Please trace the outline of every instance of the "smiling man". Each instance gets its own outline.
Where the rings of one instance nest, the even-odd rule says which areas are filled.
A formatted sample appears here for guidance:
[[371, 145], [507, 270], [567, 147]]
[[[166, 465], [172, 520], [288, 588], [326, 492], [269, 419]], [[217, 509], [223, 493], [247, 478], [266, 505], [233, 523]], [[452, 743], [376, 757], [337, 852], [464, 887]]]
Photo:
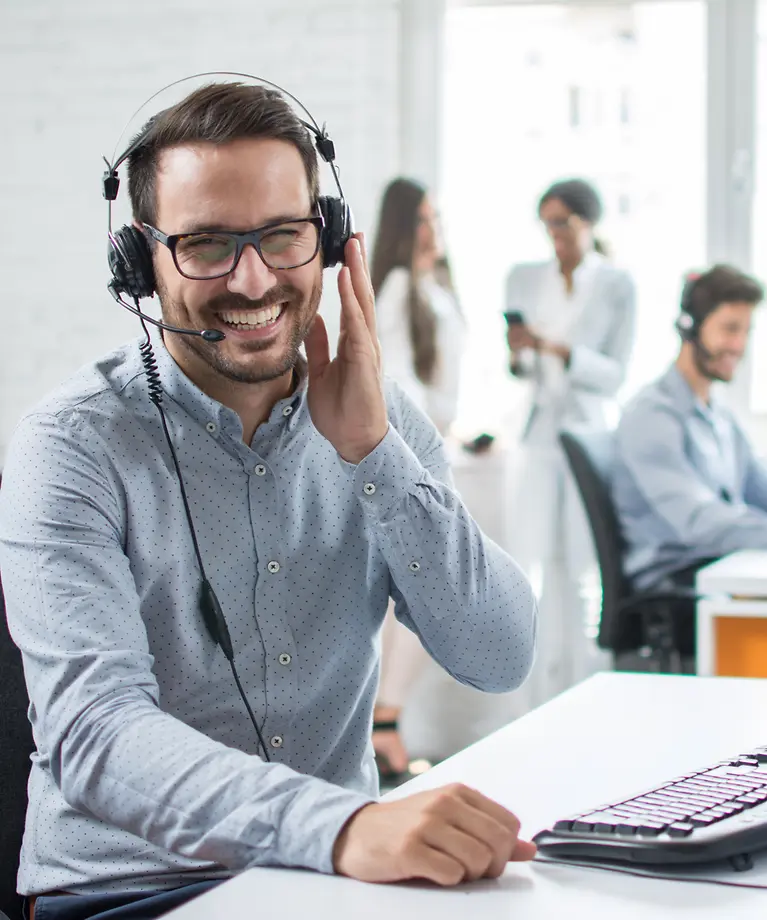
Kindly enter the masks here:
[[458, 785], [379, 804], [370, 726], [378, 678], [379, 631], [391, 595], [398, 615], [442, 666], [462, 682], [493, 693], [517, 687], [530, 669], [535, 639], [535, 605], [528, 581], [513, 561], [481, 533], [452, 487], [443, 445], [434, 428], [393, 385], [382, 381], [372, 293], [361, 236], [348, 241], [338, 283], [342, 306], [341, 333], [334, 359], [321, 316], [323, 223], [318, 206], [318, 166], [312, 139], [280, 94], [259, 86], [216, 83], [156, 116], [128, 162], [135, 225], [147, 241], [165, 322], [224, 335], [216, 342], [171, 332], [152, 335], [170, 441], [176, 448], [201, 557], [231, 633], [234, 663], [264, 743], [251, 723], [226, 656], [212, 638], [201, 610], [201, 574], [162, 418], [148, 398], [148, 382], [137, 340], [84, 369], [20, 421], [8, 457], [0, 500], [0, 556], [10, 629], [24, 656], [36, 746], [19, 885], [46, 920], [63, 917], [154, 917], [236, 870], [259, 865], [301, 866], [375, 882], [421, 877], [445, 884], [501, 873], [508, 859], [530, 859], [535, 847], [519, 839], [515, 815], [476, 791]]
[[[761, 284], [734, 268], [721, 264], [688, 281], [683, 295], [678, 328], [683, 341], [676, 362], [659, 381], [647, 387], [625, 408], [617, 433], [617, 455], [613, 478], [613, 492], [628, 549], [626, 569], [639, 589], [659, 584], [667, 575], [679, 584], [692, 586], [696, 570], [705, 562], [740, 549], [767, 548], [767, 470], [755, 456], [743, 430], [713, 390], [716, 382], [730, 383], [744, 355], [751, 328], [754, 310], [764, 297]], [[691, 653], [694, 645], [694, 623], [686, 623], [679, 638], [682, 652]]]

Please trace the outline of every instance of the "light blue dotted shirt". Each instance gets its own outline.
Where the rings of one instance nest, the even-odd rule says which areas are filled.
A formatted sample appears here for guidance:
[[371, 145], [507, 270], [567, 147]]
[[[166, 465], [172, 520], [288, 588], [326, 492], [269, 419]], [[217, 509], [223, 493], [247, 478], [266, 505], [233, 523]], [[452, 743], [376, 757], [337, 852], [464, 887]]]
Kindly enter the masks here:
[[169, 426], [177, 448], [206, 569], [227, 618], [239, 673], [270, 750], [271, 764], [257, 756], [257, 739], [234, 684], [228, 662], [207, 633], [198, 606], [200, 579], [159, 415], [149, 399], [137, 341], [86, 367], [22, 420], [11, 443], [0, 496], [0, 561], [10, 629], [23, 654], [36, 747], [18, 889], [26, 895], [61, 889], [86, 892], [165, 888], [258, 865], [305, 866], [330, 873], [334, 840], [348, 817], [378, 793], [371, 739], [372, 709], [378, 682], [379, 633], [390, 594], [398, 615], [442, 666], [463, 683], [494, 693], [518, 687], [530, 670], [535, 642], [535, 604], [528, 581], [514, 562], [480, 531], [452, 488], [443, 445], [433, 426], [392, 383], [387, 386], [390, 427], [382, 443], [356, 467], [345, 462], [311, 424], [305, 383], [275, 407], [247, 447], [237, 413], [212, 400], [187, 379], [154, 336]]

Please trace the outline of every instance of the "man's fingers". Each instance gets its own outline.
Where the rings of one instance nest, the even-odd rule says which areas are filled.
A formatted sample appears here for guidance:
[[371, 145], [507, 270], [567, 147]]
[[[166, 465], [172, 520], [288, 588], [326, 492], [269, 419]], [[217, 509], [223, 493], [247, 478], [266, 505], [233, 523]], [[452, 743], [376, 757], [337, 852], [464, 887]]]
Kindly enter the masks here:
[[[375, 340], [371, 336], [368, 326], [353, 287], [348, 267], [345, 265], [338, 274], [338, 292], [341, 296], [341, 337], [344, 342], [344, 349], [352, 347], [352, 352], [363, 353], [372, 357], [374, 364], [377, 358], [377, 352], [375, 346]], [[340, 356], [342, 350], [339, 338], [338, 352]]]
[[499, 822], [516, 836], [520, 827], [520, 821], [513, 813], [498, 803], [472, 788], [467, 786], [459, 786], [458, 795], [468, 804]]
[[321, 315], [317, 314], [314, 319], [304, 340], [308, 369], [309, 378], [319, 376], [330, 362], [330, 351], [327, 330]]
[[366, 274], [370, 277], [370, 274], [366, 242], [363, 231], [362, 233], [361, 231], [354, 234], [354, 238], [358, 241]]
[[447, 820], [455, 827], [473, 839], [482, 842], [486, 847], [491, 857], [483, 868], [483, 874], [497, 876], [501, 874], [514, 851], [516, 843], [516, 833], [490, 815], [485, 813], [464, 802], [458, 802], [459, 806]]
[[[532, 859], [537, 851], [536, 845], [531, 842], [519, 839], [520, 822], [516, 816], [498, 803], [469, 787], [461, 786], [458, 794], [476, 810], [504, 827], [507, 833], [511, 835], [511, 848], [506, 856], [506, 860], [517, 861], [524, 861]], [[489, 829], [487, 833], [493, 833]]]
[[408, 869], [402, 878], [423, 878], [445, 887], [451, 887], [457, 885], [463, 880], [465, 873], [465, 868], [461, 862], [441, 851], [426, 844], [421, 844], [414, 858], [408, 862]]
[[537, 845], [531, 841], [518, 839], [513, 852], [509, 861], [528, 861], [534, 858], [537, 851]]
[[368, 329], [372, 338], [376, 338], [376, 323], [374, 297], [360, 241], [355, 237], [348, 242], [346, 248], [346, 260], [356, 298], [363, 312]]
[[487, 843], [473, 836], [454, 826], [445, 825], [440, 822], [435, 822], [424, 829], [423, 838], [430, 846], [444, 853], [453, 859], [459, 861], [465, 870], [463, 876], [464, 880], [475, 880], [484, 876], [490, 865], [494, 862], [495, 854]]

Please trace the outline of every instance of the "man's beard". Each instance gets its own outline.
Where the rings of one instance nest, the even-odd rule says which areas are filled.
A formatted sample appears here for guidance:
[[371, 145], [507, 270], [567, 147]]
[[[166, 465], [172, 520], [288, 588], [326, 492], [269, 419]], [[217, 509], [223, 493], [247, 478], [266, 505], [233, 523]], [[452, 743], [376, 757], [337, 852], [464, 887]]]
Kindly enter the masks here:
[[[280, 285], [270, 289], [262, 299], [254, 300], [239, 294], [223, 294], [213, 298], [204, 305], [206, 310], [220, 314], [229, 311], [243, 311], [254, 312], [279, 303], [283, 303], [282, 323], [292, 323], [287, 343], [278, 357], [272, 362], [252, 365], [248, 362], [231, 360], [222, 345], [208, 342], [197, 336], [177, 335], [180, 346], [192, 356], [201, 360], [218, 374], [234, 382], [251, 384], [265, 382], [281, 377], [294, 368], [299, 358], [299, 350], [318, 309], [322, 293], [321, 279], [312, 289], [308, 299], [304, 304], [301, 292], [292, 285]], [[189, 329], [189, 315], [184, 303], [172, 300], [158, 279], [157, 289], [164, 321]], [[254, 340], [240, 343], [242, 349], [253, 355], [275, 347], [274, 343]]]
[[714, 368], [720, 357], [730, 353], [726, 352], [711, 352], [704, 347], [701, 343], [697, 341], [693, 343], [693, 358], [697, 371], [705, 378], [713, 382], [730, 382], [732, 378], [721, 376]]

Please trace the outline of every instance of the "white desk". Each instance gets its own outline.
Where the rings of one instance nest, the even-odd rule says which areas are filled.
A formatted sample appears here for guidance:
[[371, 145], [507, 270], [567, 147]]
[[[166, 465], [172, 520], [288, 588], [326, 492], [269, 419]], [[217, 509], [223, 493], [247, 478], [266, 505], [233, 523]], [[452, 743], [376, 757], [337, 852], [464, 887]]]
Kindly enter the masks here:
[[[767, 681], [601, 673], [390, 794], [392, 798], [457, 780], [470, 784], [515, 811], [522, 820], [524, 832], [531, 834], [566, 814], [587, 808], [767, 741]], [[444, 890], [420, 884], [373, 886], [342, 878], [292, 870], [252, 869], [169, 915], [174, 920], [230, 920], [244, 916], [321, 920], [531, 920], [653, 920], [672, 917], [693, 920], [754, 920], [767, 912], [766, 892], [632, 877], [615, 873], [548, 865], [510, 864], [503, 877]]]
[[763, 621], [767, 632], [767, 551], [742, 551], [727, 556], [700, 570], [696, 579], [696, 588], [699, 594], [706, 595], [696, 605], [697, 632], [696, 670], [699, 675], [735, 674], [750, 676], [767, 676], [767, 639], [758, 639], [756, 635], [756, 620]]

